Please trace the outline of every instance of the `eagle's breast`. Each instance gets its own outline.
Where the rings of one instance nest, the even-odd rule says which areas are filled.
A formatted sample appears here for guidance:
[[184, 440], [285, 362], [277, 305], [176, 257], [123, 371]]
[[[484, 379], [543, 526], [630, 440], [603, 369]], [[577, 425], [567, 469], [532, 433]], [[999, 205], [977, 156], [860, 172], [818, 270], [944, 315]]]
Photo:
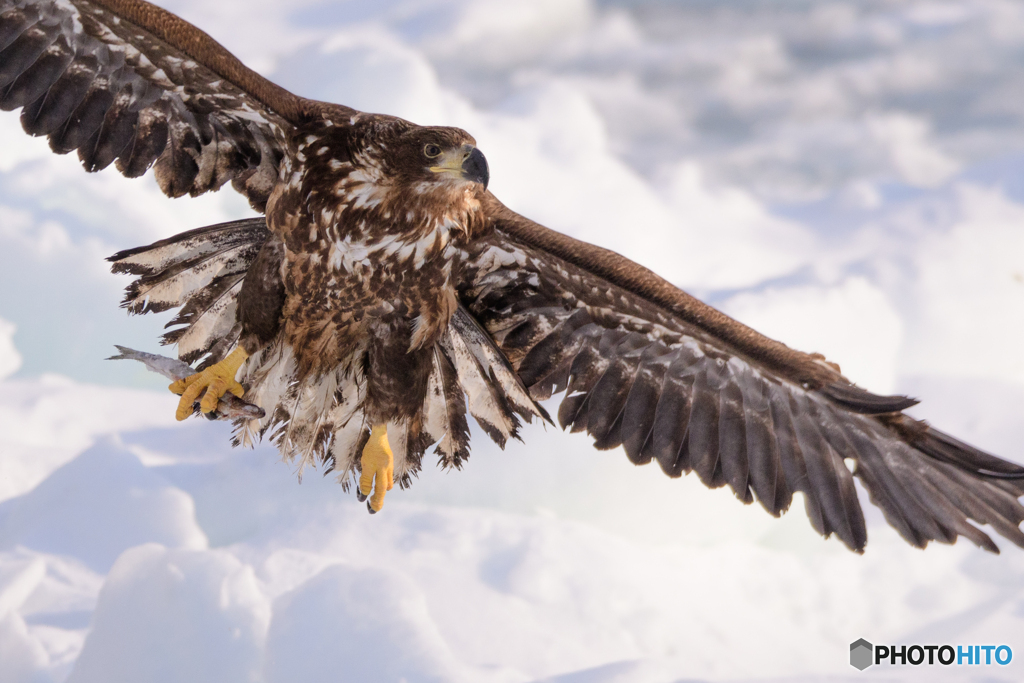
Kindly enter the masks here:
[[390, 171], [388, 138], [324, 123], [296, 134], [282, 167], [280, 183], [268, 202], [268, 225], [283, 239], [286, 255], [282, 273], [286, 294], [283, 316], [289, 341], [303, 369], [315, 371], [354, 361], [373, 345], [392, 347], [394, 355], [426, 347], [438, 339], [457, 307], [456, 285], [466, 244], [483, 228], [481, 204], [473, 189], [462, 183], [403, 182]]

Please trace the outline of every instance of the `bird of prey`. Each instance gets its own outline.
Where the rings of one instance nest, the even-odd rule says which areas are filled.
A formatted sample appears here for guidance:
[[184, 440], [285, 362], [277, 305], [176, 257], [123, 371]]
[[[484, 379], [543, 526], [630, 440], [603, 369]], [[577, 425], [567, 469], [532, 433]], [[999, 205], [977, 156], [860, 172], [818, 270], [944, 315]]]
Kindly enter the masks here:
[[420, 126], [402, 119], [295, 96], [247, 68], [209, 36], [179, 18], [142, 0], [0, 0], [0, 107], [19, 110], [25, 132], [46, 137], [55, 153], [76, 152], [87, 172], [113, 165], [128, 178], [152, 172], [166, 196], [199, 195], [230, 183], [262, 216], [198, 229], [111, 256], [114, 271], [136, 275], [123, 304], [134, 314], [180, 308], [164, 338], [196, 372], [170, 386], [182, 396], [177, 417], [214, 412], [227, 391], [263, 410], [236, 420], [238, 442], [270, 438], [287, 458], [332, 469], [376, 512], [394, 481], [407, 486], [431, 446], [444, 466], [459, 467], [469, 454], [468, 413], [498, 445], [516, 436], [523, 420], [550, 419], [539, 403], [564, 392], [556, 417], [563, 428], [590, 433], [599, 449], [621, 448], [637, 466], [655, 461], [672, 478], [692, 471], [709, 487], [729, 486], [743, 503], [757, 502], [777, 517], [801, 491], [813, 527], [862, 552], [867, 532], [854, 481], [857, 477], [891, 525], [914, 547], [965, 537], [989, 551], [999, 550], [981, 525], [1024, 547], [1024, 468], [987, 454], [905, 414], [913, 399], [875, 395], [847, 381], [836, 365], [773, 341], [695, 299], [643, 267], [619, 255], [547, 229], [507, 208], [487, 190], [489, 166], [471, 134], [457, 128]]

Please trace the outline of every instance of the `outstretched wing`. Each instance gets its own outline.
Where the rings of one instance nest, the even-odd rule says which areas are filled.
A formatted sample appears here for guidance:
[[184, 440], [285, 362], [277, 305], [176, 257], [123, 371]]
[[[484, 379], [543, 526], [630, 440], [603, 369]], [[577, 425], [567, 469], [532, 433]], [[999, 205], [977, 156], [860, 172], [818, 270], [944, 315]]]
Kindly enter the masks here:
[[911, 398], [875, 396], [850, 383], [820, 356], [800, 353], [759, 334], [683, 293], [651, 272], [618, 255], [549, 230], [516, 214], [489, 196], [493, 235], [473, 249], [462, 300], [499, 344], [536, 400], [566, 391], [557, 416], [562, 426], [592, 434], [598, 448], [622, 447], [636, 465], [656, 460], [669, 477], [693, 471], [709, 487], [728, 485], [744, 503], [756, 499], [776, 517], [788, 508], [796, 491], [803, 492], [810, 521], [822, 535], [836, 534], [850, 549], [863, 550], [867, 531], [853, 479], [859, 478], [885, 516], [907, 541], [921, 548], [932, 540], [951, 543], [961, 534], [988, 551], [999, 552], [989, 536], [968, 521], [991, 525], [997, 532], [1024, 548], [1024, 508], [1017, 499], [1024, 493], [1024, 469], [957, 441], [899, 412], [915, 403]]
[[6, 110], [22, 109], [21, 121], [28, 134], [48, 136], [52, 150], [62, 154], [76, 150], [87, 171], [97, 171], [113, 163], [125, 176], [137, 177], [153, 165], [159, 186], [167, 196], [196, 195], [217, 189], [229, 180], [261, 211], [276, 180], [287, 127], [326, 105], [296, 97], [249, 70], [208, 35], [166, 11], [139, 0], [0, 0], [0, 107]]

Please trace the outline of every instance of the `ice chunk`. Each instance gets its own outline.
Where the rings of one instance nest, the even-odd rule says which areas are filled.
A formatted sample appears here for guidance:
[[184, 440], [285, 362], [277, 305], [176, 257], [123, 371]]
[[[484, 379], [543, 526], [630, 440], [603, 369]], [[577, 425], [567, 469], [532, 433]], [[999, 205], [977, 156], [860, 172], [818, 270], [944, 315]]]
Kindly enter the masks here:
[[269, 683], [336, 680], [343, 671], [345, 680], [374, 681], [444, 682], [482, 680], [478, 672], [475, 676], [455, 658], [430, 615], [425, 597], [415, 583], [398, 572], [382, 568], [358, 568], [335, 564], [275, 601], [273, 618], [268, 635], [265, 680]]
[[0, 681], [7, 683], [34, 683], [45, 680], [38, 672], [49, 664], [46, 652], [40, 644], [30, 636], [28, 629], [23, 619], [14, 612], [0, 618]]
[[125, 552], [112, 568], [97, 604], [92, 629], [67, 683], [115, 683], [162, 682], [217, 683], [258, 680], [260, 653], [269, 619], [269, 605], [259, 589], [251, 568], [224, 551], [171, 550], [156, 544], [147, 544]]
[[188, 494], [175, 487], [113, 439], [108, 438], [60, 468], [31, 492], [0, 504], [0, 550], [22, 545], [43, 552], [76, 557], [95, 570], [105, 572], [125, 549], [142, 543], [157, 542], [174, 547], [199, 549], [207, 547], [207, 538], [196, 521], [193, 501]]

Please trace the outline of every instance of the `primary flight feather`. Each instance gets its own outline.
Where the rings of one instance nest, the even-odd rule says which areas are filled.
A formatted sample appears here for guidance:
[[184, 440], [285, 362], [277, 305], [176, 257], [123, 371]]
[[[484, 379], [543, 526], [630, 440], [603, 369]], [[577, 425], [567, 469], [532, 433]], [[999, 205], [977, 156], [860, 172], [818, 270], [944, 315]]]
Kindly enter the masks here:
[[290, 460], [333, 468], [377, 512], [394, 480], [408, 484], [431, 446], [444, 464], [457, 467], [469, 456], [468, 414], [500, 445], [517, 434], [522, 421], [549, 417], [537, 402], [565, 392], [557, 416], [562, 426], [591, 434], [598, 448], [621, 447], [636, 465], [655, 461], [671, 477], [693, 471], [709, 487], [728, 485], [743, 502], [757, 501], [776, 516], [802, 491], [812, 526], [860, 552], [867, 541], [864, 520], [854, 483], [856, 476], [896, 530], [913, 546], [965, 538], [998, 553], [982, 524], [1022, 547], [1024, 469], [974, 448], [900, 412], [916, 402], [902, 396], [876, 396], [850, 383], [834, 364], [767, 338], [700, 302], [622, 256], [549, 230], [507, 209], [487, 189], [489, 167], [471, 134], [456, 128], [422, 127], [401, 119], [297, 97], [249, 70], [209, 36], [164, 10], [138, 0], [0, 0], [0, 108], [18, 110], [27, 133], [47, 136], [55, 153], [76, 152], [88, 172], [114, 165], [124, 176], [137, 177], [150, 169], [167, 196], [198, 195], [230, 183], [264, 216], [194, 230], [110, 257], [115, 271], [139, 276], [128, 289], [125, 305], [132, 313], [180, 309], [163, 339], [199, 371], [170, 385], [182, 397], [177, 417], [192, 415], [194, 403], [211, 415], [228, 392], [258, 408], [233, 410], [241, 443], [268, 436]]

